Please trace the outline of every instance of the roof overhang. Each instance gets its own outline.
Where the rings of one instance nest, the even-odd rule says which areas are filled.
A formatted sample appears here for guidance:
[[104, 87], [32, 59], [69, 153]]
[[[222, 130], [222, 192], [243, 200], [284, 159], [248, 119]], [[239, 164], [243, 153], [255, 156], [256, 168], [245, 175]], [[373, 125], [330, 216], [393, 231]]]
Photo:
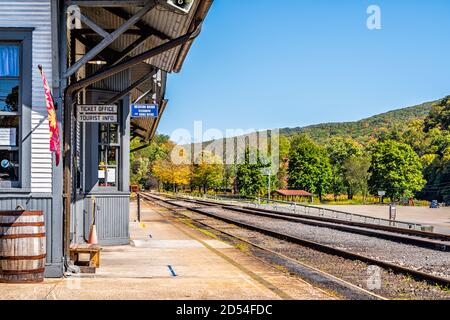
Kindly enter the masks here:
[[[87, 50], [95, 46], [104, 39], [102, 32], [111, 34], [134, 16], [138, 14], [142, 8], [152, 2], [156, 5], [144, 15], [135, 23], [97, 55], [98, 59], [106, 60], [109, 65], [102, 68], [115, 65], [129, 58], [138, 56], [195, 30], [205, 19], [214, 0], [195, 0], [192, 8], [188, 14], [182, 14], [169, 10], [157, 3], [163, 0], [131, 1], [96, 1], [80, 0], [78, 1], [66, 1], [67, 6], [75, 5], [79, 7], [83, 17], [81, 27], [73, 31], [78, 40], [86, 46]], [[141, 97], [144, 103], [147, 100], [159, 105], [159, 117], [155, 119], [131, 119], [132, 135], [146, 141], [151, 140], [154, 136], [168, 102], [165, 97], [167, 73], [180, 72], [187, 55], [194, 41], [194, 38], [178, 46], [154, 56], [129, 69], [131, 74], [130, 83], [136, 83], [154, 68], [160, 70], [159, 82], [153, 78], [138, 84], [129, 92], [131, 103]], [[144, 93], [148, 93], [148, 97], [142, 97]]]

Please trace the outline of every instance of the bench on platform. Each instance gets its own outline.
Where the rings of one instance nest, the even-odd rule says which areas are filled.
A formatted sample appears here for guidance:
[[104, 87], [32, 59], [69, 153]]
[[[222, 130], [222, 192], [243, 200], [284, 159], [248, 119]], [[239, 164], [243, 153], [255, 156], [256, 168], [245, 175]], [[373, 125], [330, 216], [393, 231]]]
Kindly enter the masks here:
[[100, 254], [102, 250], [101, 246], [95, 245], [84, 244], [82, 245], [75, 245], [71, 246], [70, 251], [70, 257], [73, 262], [74, 260], [75, 265], [80, 267], [82, 273], [95, 273], [95, 269], [100, 267]]

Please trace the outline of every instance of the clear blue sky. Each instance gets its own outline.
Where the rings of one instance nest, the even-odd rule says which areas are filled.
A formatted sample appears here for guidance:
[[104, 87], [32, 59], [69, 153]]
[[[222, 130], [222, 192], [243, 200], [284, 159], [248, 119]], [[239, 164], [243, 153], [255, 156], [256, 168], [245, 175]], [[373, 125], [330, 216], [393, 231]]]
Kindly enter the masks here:
[[[215, 0], [202, 32], [192, 48], [180, 74], [170, 75], [167, 96], [170, 102], [158, 131], [167, 134], [178, 128], [193, 130], [193, 121], [202, 120], [206, 128], [217, 128], [223, 130], [227, 128], [257, 129], [294, 127], [326, 122], [352, 121], [390, 110], [420, 103], [450, 95], [450, 1], [446, 0], [374, 0], [370, 1], [358, 0], [283, 0]], [[366, 28], [367, 9], [370, 4], [380, 5], [382, 13], [382, 29], [370, 31]]]

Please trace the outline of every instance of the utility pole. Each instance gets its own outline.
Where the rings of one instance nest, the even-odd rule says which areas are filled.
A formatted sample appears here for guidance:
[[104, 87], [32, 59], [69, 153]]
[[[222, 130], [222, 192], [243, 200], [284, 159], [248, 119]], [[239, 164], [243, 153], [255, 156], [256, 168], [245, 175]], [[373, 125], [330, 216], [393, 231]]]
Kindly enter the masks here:
[[137, 219], [140, 224], [141, 221], [141, 196], [139, 191], [137, 194]]
[[271, 173], [272, 173], [270, 168], [265, 168], [264, 170], [263, 168], [262, 174], [268, 176], [268, 198], [270, 201], [271, 197]]

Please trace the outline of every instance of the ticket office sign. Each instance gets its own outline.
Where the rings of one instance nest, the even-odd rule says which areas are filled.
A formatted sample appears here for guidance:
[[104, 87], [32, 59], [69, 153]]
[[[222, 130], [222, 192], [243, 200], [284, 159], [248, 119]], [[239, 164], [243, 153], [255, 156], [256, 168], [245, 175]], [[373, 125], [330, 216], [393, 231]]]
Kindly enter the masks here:
[[117, 110], [117, 105], [78, 105], [77, 108], [77, 113], [92, 114], [117, 114], [118, 108]]
[[83, 123], [117, 123], [118, 119], [117, 115], [109, 114], [77, 114], [77, 121]]
[[118, 111], [117, 105], [77, 105], [77, 121], [83, 123], [117, 123], [118, 121], [117, 111]]

